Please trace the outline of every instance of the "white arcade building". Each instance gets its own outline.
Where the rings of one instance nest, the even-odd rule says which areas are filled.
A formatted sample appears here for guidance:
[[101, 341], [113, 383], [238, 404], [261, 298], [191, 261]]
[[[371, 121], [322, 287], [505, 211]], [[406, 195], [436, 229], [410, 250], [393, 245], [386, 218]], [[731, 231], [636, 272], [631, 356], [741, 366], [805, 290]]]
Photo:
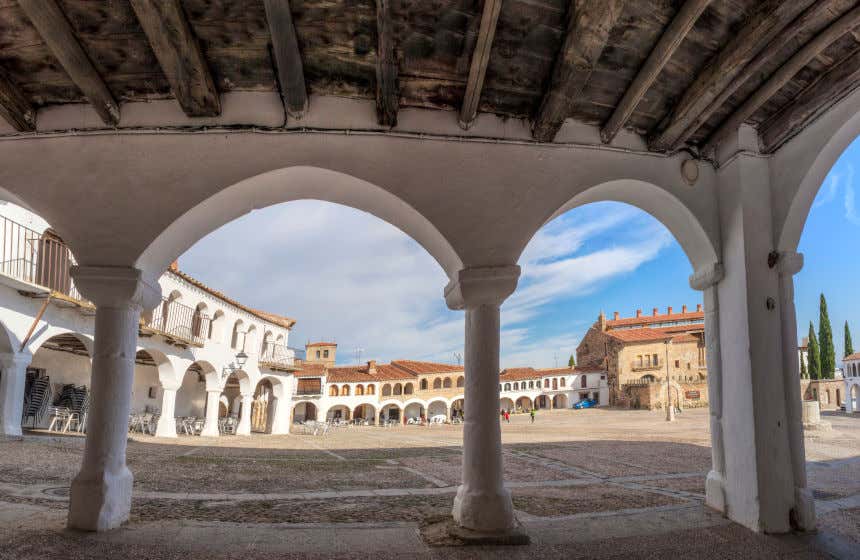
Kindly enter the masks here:
[[[290, 421], [289, 395], [294, 392], [292, 372], [297, 366], [294, 351], [287, 346], [294, 320], [246, 307], [178, 270], [174, 263], [158, 280], [163, 296], [160, 303], [141, 319], [137, 333], [135, 363], [131, 389], [131, 410], [143, 429], [162, 437], [173, 437], [184, 430], [216, 437], [220, 433], [287, 433]], [[20, 436], [22, 427], [57, 427], [85, 431], [89, 416], [95, 307], [79, 294], [68, 272], [72, 259], [69, 250], [38, 216], [9, 203], [0, 205], [0, 245], [3, 251], [0, 267], [0, 320], [7, 343], [17, 342], [15, 359], [5, 361], [0, 379], [0, 434]]]

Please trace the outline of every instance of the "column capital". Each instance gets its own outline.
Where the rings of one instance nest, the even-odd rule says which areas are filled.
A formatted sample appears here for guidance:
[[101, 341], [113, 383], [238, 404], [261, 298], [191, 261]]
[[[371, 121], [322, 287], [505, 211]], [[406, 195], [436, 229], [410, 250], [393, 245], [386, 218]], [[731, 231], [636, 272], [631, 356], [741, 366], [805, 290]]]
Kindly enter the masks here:
[[722, 263], [717, 262], [698, 268], [689, 278], [689, 283], [691, 288], [698, 291], [703, 291], [719, 283], [724, 278], [724, 269]]
[[118, 308], [137, 305], [143, 310], [153, 309], [161, 299], [161, 289], [157, 282], [147, 281], [140, 270], [131, 267], [89, 266], [74, 266], [71, 270], [71, 274], [80, 292], [98, 307]]
[[804, 262], [804, 254], [795, 252], [785, 251], [779, 253], [779, 256], [777, 265], [780, 276], [792, 276], [798, 273], [803, 268]]
[[446, 287], [444, 293], [446, 302], [449, 308], [457, 310], [472, 306], [492, 304], [499, 305], [512, 294], [516, 288], [521, 268], [517, 265], [501, 265], [499, 266], [487, 266], [471, 267], [459, 270]]
[[32, 356], [28, 353], [22, 352], [20, 353], [0, 353], [0, 366], [4, 369], [11, 369], [28, 366], [32, 361]]

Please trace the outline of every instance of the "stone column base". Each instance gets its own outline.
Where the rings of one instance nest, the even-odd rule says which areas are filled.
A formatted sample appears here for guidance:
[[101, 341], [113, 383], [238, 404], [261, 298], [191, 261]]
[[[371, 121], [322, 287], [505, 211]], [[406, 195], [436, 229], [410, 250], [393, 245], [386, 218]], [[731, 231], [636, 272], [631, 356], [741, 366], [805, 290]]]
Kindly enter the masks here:
[[219, 437], [220, 433], [217, 425], [211, 425], [207, 422], [200, 434], [201, 437]]
[[129, 519], [131, 504], [133, 476], [129, 469], [125, 465], [119, 473], [102, 472], [91, 475], [79, 474], [71, 483], [70, 507], [68, 517], [68, 528], [89, 531], [104, 531], [118, 527]]
[[458, 489], [454, 502], [452, 514], [457, 525], [474, 532], [485, 534], [502, 534], [510, 532], [516, 527], [516, 521], [513, 514], [513, 506], [509, 490], [503, 488], [495, 493], [490, 493], [469, 490], [465, 485], [461, 485]]
[[721, 513], [726, 514], [725, 481], [719, 472], [711, 470], [708, 474], [706, 480], [706, 505], [711, 508]]
[[795, 488], [795, 506], [792, 512], [792, 523], [798, 529], [806, 531], [810, 531], [815, 529], [816, 525], [815, 502], [811, 489], [807, 488]]
[[155, 435], [156, 437], [171, 438], [176, 438], [177, 436], [176, 423], [175, 418], [171, 418], [160, 416], [158, 421]]

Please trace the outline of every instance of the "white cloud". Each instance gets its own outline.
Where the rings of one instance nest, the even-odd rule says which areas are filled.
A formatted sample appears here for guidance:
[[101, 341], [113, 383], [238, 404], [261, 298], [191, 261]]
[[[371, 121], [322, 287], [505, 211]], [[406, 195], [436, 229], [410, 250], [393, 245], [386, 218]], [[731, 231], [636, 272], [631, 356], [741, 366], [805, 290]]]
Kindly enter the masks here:
[[[307, 340], [334, 339], [339, 343], [339, 363], [354, 362], [354, 348], [363, 348], [362, 359], [390, 360], [400, 358], [452, 361], [463, 345], [463, 313], [447, 310], [441, 295], [447, 279], [440, 267], [417, 243], [392, 226], [362, 212], [333, 204], [304, 200], [261, 210], [223, 227], [197, 244], [180, 259], [180, 268], [249, 305], [298, 319], [289, 343], [300, 348]], [[671, 240], [670, 234], [652, 220], [640, 220], [641, 213], [631, 208], [615, 206], [590, 218], [569, 214], [541, 229], [523, 253], [521, 286], [503, 307], [502, 366], [523, 365], [549, 366], [554, 352], [562, 365], [591, 321], [573, 319], [562, 334], [536, 335], [544, 307], [591, 293], [610, 280], [633, 271], [656, 256]], [[613, 247], [600, 244], [608, 238], [617, 241]]]

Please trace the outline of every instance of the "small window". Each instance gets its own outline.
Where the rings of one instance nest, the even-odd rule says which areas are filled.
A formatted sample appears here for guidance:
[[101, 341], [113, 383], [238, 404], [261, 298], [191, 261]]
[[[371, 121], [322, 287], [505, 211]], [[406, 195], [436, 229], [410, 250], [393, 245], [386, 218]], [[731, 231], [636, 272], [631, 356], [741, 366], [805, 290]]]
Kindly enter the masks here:
[[323, 352], [323, 356], [324, 358], [328, 358], [329, 356], [329, 350], [324, 350]]
[[657, 354], [653, 354], [653, 365], [656, 366], [659, 364], [658, 356]]
[[675, 368], [680, 368], [680, 360], [675, 360]]
[[321, 353], [318, 349], [316, 352], [316, 358], [320, 358], [321, 357]]
[[691, 364], [689, 361], [687, 364], [687, 369], [690, 370], [691, 368]]

